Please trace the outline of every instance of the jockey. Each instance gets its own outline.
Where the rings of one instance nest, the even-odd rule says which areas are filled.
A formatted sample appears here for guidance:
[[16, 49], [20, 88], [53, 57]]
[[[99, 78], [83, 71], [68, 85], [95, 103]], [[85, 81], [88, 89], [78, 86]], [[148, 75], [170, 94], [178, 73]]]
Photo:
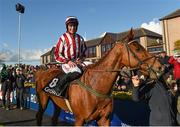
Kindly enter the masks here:
[[73, 16], [68, 16], [65, 22], [65, 23], [67, 31], [60, 37], [56, 45], [54, 53], [56, 61], [60, 63], [63, 70], [66, 74], [62, 77], [61, 77], [59, 81], [55, 81], [56, 83], [56, 85], [52, 85], [54, 83], [53, 81], [49, 84], [49, 88], [51, 83], [51, 85], [51, 86], [55, 86], [56, 87], [50, 87], [53, 89], [50, 90], [46, 89], [46, 86], [44, 89], [45, 92], [51, 93], [57, 96], [64, 96], [64, 92], [62, 92], [66, 89], [67, 85], [66, 87], [67, 82], [70, 82], [80, 77], [83, 73], [82, 69], [76, 64], [79, 63], [80, 63], [85, 56], [86, 46], [84, 40], [80, 35], [76, 33], [78, 28], [78, 25], [79, 23], [77, 18]]

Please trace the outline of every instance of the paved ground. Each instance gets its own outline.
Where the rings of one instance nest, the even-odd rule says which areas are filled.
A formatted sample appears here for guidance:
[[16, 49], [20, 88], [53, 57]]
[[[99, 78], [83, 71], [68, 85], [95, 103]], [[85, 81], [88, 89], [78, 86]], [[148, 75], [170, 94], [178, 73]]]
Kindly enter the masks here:
[[[149, 108], [148, 108], [147, 104], [142, 103], [138, 103], [131, 101], [122, 101], [118, 99], [116, 100], [115, 98], [114, 105], [114, 112], [119, 119], [128, 125], [133, 126], [147, 126], [148, 124]], [[13, 105], [11, 106], [11, 110], [6, 110], [1, 107], [1, 100], [0, 103], [0, 126], [4, 125], [5, 126], [36, 126], [36, 121], [35, 114], [36, 116], [36, 111], [28, 109], [21, 110], [19, 109], [13, 109]], [[51, 126], [51, 117], [47, 115], [44, 115], [43, 118], [42, 125], [45, 126]], [[67, 126], [71, 125], [67, 123], [60, 121], [62, 122], [58, 122], [58, 126]]]
[[[3, 108], [2, 107], [0, 103], [0, 127], [1, 125], [6, 126], [36, 126], [36, 121], [35, 114], [36, 116], [36, 111], [29, 109], [19, 110], [21, 109], [13, 109], [13, 107], [15, 106], [11, 105], [11, 110], [6, 110]], [[44, 115], [43, 117], [43, 121], [42, 125], [46, 126], [50, 126], [51, 124], [51, 117], [47, 115]], [[67, 126], [70, 125], [64, 122], [59, 122], [58, 125], [60, 126], [62, 125]]]

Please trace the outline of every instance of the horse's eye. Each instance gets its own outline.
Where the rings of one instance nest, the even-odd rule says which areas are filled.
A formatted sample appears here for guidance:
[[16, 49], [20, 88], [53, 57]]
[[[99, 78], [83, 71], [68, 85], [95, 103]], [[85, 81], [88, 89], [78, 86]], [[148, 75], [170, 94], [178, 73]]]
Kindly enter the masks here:
[[140, 48], [138, 47], [137, 46], [136, 51], [140, 51]]

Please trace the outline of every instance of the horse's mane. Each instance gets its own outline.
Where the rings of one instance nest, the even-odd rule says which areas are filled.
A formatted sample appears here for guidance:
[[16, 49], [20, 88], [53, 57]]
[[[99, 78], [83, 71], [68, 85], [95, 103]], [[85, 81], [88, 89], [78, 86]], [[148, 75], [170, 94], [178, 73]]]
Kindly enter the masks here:
[[127, 43], [132, 40], [133, 40], [133, 36], [129, 36], [129, 35], [125, 37], [120, 40], [117, 40], [111, 49], [105, 53], [105, 55], [98, 61], [93, 64], [87, 66], [85, 71], [89, 70], [87, 69], [92, 69], [103, 62], [107, 55], [110, 53], [117, 43]]

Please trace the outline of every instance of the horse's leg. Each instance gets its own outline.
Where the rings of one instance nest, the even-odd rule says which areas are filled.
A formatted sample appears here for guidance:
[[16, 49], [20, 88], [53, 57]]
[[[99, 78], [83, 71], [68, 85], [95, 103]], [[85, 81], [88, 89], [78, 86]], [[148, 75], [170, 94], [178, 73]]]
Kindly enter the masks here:
[[98, 125], [101, 126], [110, 126], [110, 114], [112, 113], [112, 109], [113, 105], [111, 104], [113, 104], [111, 100], [110, 104], [109, 102], [108, 105], [103, 108], [100, 113], [101, 118], [97, 121]]
[[84, 119], [80, 117], [75, 117], [75, 126], [83, 126], [84, 122]]
[[37, 114], [36, 113], [37, 124], [39, 127], [42, 123], [42, 120], [43, 114], [47, 106], [48, 102], [48, 97], [49, 99], [48, 95], [41, 91], [41, 92], [38, 93], [37, 91], [37, 97], [39, 104], [39, 108]]
[[53, 127], [55, 124], [56, 126], [58, 122], [58, 118], [60, 114], [61, 108], [59, 107], [53, 102], [54, 106], [54, 113], [52, 119], [52, 123]]
[[110, 119], [109, 119], [105, 117], [101, 117], [97, 122], [99, 126], [110, 126]]

